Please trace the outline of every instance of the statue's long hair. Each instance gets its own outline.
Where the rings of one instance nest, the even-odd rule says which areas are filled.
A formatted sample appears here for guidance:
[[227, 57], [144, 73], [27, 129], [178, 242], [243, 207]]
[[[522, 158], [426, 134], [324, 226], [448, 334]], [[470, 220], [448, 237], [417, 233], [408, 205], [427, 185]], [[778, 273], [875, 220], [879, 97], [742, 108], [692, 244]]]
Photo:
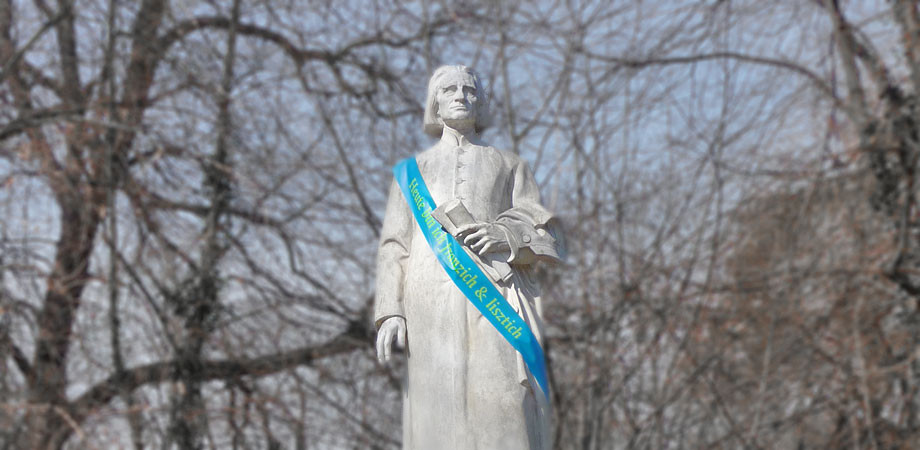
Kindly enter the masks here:
[[429, 80], [423, 120], [423, 129], [425, 133], [435, 137], [441, 137], [443, 125], [438, 116], [437, 90], [440, 86], [441, 79], [450, 72], [455, 71], [466, 73], [472, 76], [477, 92], [478, 99], [475, 120], [475, 131], [479, 133], [491, 124], [491, 117], [489, 109], [489, 96], [484, 87], [479, 76], [474, 70], [463, 65], [445, 65], [436, 69]]

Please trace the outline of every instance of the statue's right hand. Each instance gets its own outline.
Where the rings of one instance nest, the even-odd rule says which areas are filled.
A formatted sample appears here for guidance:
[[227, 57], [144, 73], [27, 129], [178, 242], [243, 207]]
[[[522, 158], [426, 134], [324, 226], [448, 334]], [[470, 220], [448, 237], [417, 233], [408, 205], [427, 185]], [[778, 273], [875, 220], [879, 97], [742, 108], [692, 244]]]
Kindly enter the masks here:
[[407, 329], [405, 319], [400, 316], [393, 316], [385, 320], [380, 326], [377, 333], [376, 348], [378, 360], [382, 363], [386, 363], [390, 360], [391, 354], [392, 342], [395, 337], [398, 348], [405, 348]]

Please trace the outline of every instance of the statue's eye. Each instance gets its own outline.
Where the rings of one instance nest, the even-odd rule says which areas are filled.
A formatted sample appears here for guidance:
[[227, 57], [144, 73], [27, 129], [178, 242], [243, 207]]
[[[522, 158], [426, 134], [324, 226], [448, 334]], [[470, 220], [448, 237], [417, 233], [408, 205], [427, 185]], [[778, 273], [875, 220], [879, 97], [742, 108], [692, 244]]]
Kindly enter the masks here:
[[447, 93], [452, 93], [456, 91], [456, 86], [448, 86], [443, 88], [442, 87], [442, 92]]

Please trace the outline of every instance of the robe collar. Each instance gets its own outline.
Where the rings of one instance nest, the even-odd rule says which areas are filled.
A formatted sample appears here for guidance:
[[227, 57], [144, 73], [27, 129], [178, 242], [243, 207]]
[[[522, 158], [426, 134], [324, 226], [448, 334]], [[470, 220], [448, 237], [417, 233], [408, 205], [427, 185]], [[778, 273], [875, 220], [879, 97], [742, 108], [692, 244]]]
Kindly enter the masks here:
[[445, 125], [443, 126], [443, 130], [440, 142], [448, 145], [451, 147], [464, 147], [472, 145], [480, 146], [484, 145], [476, 133], [471, 133], [465, 135], [456, 130]]

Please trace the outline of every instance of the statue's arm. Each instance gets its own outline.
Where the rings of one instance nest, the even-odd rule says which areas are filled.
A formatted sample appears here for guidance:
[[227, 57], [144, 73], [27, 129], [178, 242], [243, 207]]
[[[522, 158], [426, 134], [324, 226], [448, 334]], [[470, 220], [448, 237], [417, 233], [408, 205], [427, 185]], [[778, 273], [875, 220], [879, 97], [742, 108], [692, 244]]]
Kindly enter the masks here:
[[377, 256], [376, 289], [373, 315], [375, 326], [379, 329], [385, 320], [392, 317], [404, 317], [403, 302], [407, 265], [412, 234], [412, 218], [411, 213], [398, 186], [394, 180], [389, 190], [386, 211], [382, 226]]
[[532, 172], [526, 163], [521, 159], [514, 168], [512, 191], [512, 208], [500, 214], [495, 222], [504, 230], [510, 249], [509, 264], [531, 264], [538, 261], [555, 263], [561, 261], [564, 252], [561, 231], [556, 218], [541, 203], [539, 189]]
[[406, 347], [407, 331], [403, 308], [403, 298], [413, 223], [411, 213], [395, 180], [389, 190], [385, 216], [381, 230], [380, 240], [377, 257], [377, 270], [374, 309], [374, 321], [377, 329], [376, 350], [379, 362], [383, 363], [389, 361], [394, 338], [398, 346]]

